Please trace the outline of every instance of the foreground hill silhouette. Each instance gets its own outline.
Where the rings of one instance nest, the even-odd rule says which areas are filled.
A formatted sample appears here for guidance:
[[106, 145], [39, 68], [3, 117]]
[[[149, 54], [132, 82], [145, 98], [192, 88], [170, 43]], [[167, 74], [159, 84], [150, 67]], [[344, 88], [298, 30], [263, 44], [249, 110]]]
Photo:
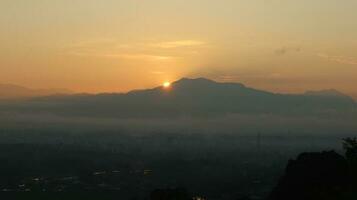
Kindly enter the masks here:
[[185, 116], [195, 115], [202, 116], [209, 116], [227, 114], [264, 114], [295, 115], [320, 115], [341, 114], [345, 115], [356, 112], [356, 102], [351, 98], [337, 92], [309, 92], [300, 95], [278, 94], [251, 88], [239, 83], [220, 83], [203, 78], [193, 79], [184, 78], [173, 83], [169, 89], [158, 87], [152, 89], [131, 91], [131, 92], [124, 94], [74, 95], [36, 98], [26, 101], [14, 103], [4, 103], [0, 106], [2, 110], [23, 112], [50, 113], [59, 115], [80, 116], [123, 117], [152, 117]]
[[341, 200], [356, 199], [357, 197], [357, 149], [357, 139], [345, 139], [344, 147], [346, 151], [345, 157], [333, 151], [314, 153], [303, 153], [298, 156], [296, 160], [291, 160], [289, 162], [284, 175], [277, 186], [270, 195], [269, 200], [284, 200], [288, 199], [293, 200], [314, 200], [318, 199], [331, 200]]

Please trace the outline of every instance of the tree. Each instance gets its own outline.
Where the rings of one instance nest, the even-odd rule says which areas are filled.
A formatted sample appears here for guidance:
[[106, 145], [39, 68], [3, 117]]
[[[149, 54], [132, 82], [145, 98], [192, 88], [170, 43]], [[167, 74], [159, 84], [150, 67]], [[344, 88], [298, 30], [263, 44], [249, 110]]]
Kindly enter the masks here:
[[343, 147], [345, 151], [345, 155], [347, 160], [352, 163], [355, 164], [357, 164], [357, 138], [347, 138], [343, 139]]
[[189, 200], [191, 199], [189, 196], [188, 192], [183, 188], [178, 188], [174, 189], [158, 189], [153, 191], [150, 196], [150, 200]]

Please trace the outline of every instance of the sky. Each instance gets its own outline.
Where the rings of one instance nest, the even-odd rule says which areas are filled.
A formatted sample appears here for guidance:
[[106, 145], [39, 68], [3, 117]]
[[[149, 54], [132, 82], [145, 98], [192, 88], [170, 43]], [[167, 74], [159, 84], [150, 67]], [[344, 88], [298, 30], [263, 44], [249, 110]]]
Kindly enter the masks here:
[[78, 92], [124, 92], [134, 89], [155, 87], [166, 81], [174, 81], [183, 77], [204, 77], [224, 82], [240, 82], [252, 87], [278, 92], [291, 93], [334, 88], [357, 98], [357, 11], [357, 1], [352, 0], [189, 0], [38, 0], [0, 0], [0, 83], [10, 83], [35, 88], [65, 88]]

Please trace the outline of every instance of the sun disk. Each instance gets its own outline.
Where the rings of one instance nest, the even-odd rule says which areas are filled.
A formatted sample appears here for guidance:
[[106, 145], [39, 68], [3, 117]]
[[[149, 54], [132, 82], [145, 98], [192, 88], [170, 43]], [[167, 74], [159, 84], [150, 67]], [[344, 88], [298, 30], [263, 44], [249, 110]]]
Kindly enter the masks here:
[[167, 88], [171, 86], [171, 83], [169, 82], [164, 82], [163, 85], [164, 88]]

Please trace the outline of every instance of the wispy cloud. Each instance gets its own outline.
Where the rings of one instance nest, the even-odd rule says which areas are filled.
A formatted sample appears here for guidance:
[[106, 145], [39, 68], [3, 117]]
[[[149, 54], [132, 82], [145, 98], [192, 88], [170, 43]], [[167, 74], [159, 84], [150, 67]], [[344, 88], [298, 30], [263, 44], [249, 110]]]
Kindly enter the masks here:
[[152, 71], [151, 73], [153, 74], [160, 75], [166, 73], [162, 71]]
[[[172, 51], [173, 49], [183, 47], [194, 47], [200, 46], [205, 44], [204, 42], [195, 40], [180, 40], [152, 43], [154, 42], [142, 42], [126, 43], [122, 43], [114, 39], [109, 38], [109, 39], [102, 38], [100, 39], [86, 40], [77, 42], [69, 45], [65, 46], [64, 50], [66, 54], [77, 56], [104, 57], [102, 58], [115, 58], [136, 60], [157, 61], [167, 61], [180, 57], [176, 56], [181, 53], [183, 52], [176, 51]], [[193, 53], [191, 54], [197, 53], [195, 49], [191, 49]]]
[[75, 51], [67, 52], [70, 54], [76, 56], [82, 56], [87, 57], [85, 56], [94, 57], [113, 58], [129, 59], [134, 60], [138, 60], [157, 61], [165, 61], [170, 60], [175, 58], [177, 57], [160, 55], [150, 54], [130, 53], [112, 53], [97, 51], [81, 51], [77, 50], [79, 51]]
[[84, 41], [73, 44], [69, 46], [65, 49], [66, 53], [71, 55], [78, 56], [103, 57], [110, 58], [133, 59], [139, 60], [158, 61], [162, 61], [169, 60], [175, 58], [172, 56], [162, 55], [163, 53], [156, 52], [149, 48], [146, 47], [149, 45], [141, 44], [142, 45], [136, 44], [121, 44], [114, 40], [108, 40], [102, 40]]
[[321, 58], [326, 59], [329, 61], [335, 62], [348, 65], [357, 65], [357, 58], [353, 57], [341, 56], [333, 56], [322, 53], [320, 53], [316, 55]]
[[173, 59], [173, 57], [169, 56], [154, 55], [146, 54], [105, 54], [102, 56], [107, 57], [115, 57], [127, 59], [135, 59], [146, 60], [159, 61], [163, 61]]
[[204, 42], [195, 40], [180, 40], [176, 41], [171, 41], [158, 43], [154, 44], [152, 44], [150, 45], [154, 47], [165, 48], [174, 48], [185, 47], [200, 46], [205, 44]]

